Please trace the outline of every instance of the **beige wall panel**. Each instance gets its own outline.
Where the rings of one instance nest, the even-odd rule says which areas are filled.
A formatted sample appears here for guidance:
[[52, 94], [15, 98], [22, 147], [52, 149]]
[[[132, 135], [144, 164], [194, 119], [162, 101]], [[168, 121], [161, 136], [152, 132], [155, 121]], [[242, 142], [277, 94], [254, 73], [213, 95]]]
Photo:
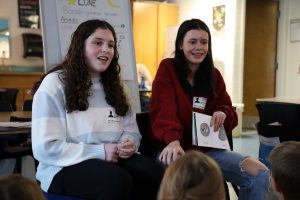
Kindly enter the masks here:
[[166, 39], [166, 37], [169, 37], [166, 34], [166, 29], [168, 26], [175, 25], [178, 23], [178, 7], [175, 5], [163, 4], [159, 4], [158, 11], [159, 9], [158, 16], [158, 37], [157, 56], [157, 67], [158, 67], [161, 60], [163, 59], [164, 55]]
[[156, 72], [157, 58], [156, 54], [157, 50], [157, 16], [158, 18], [157, 11], [157, 4], [153, 4], [140, 2], [134, 2], [133, 7], [133, 29], [134, 41], [136, 61], [137, 63], [141, 63], [147, 66], [153, 78]]

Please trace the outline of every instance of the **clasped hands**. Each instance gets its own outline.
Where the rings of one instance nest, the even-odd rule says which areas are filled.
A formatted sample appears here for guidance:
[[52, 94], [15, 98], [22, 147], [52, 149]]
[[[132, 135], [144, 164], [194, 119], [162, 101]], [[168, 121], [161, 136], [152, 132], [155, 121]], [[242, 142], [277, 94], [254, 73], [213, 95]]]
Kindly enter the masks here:
[[[169, 165], [174, 161], [180, 157], [185, 153], [181, 146], [179, 141], [177, 140], [170, 142], [163, 150], [160, 154], [159, 156], [159, 160], [165, 165]], [[213, 115], [210, 124], [211, 127], [214, 127], [214, 131], [218, 131], [223, 125], [226, 118], [226, 114], [224, 112], [220, 111], [217, 111], [213, 113]]]
[[129, 139], [126, 139], [121, 142], [122, 143], [115, 144], [111, 143], [107, 144], [104, 145], [105, 151], [105, 160], [110, 162], [117, 163], [119, 158], [126, 159], [130, 158], [136, 151], [136, 146], [134, 142], [133, 141]]

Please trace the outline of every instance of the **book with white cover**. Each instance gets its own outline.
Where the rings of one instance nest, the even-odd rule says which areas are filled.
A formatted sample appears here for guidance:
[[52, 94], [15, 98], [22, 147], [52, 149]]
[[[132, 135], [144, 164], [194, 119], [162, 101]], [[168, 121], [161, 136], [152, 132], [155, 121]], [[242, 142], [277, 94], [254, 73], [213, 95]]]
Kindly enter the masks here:
[[213, 127], [210, 127], [210, 123], [212, 116], [206, 115], [201, 113], [193, 112], [193, 134], [192, 132], [193, 145], [216, 148], [221, 149], [226, 149], [230, 150], [230, 148], [226, 133], [223, 126], [218, 131], [214, 132]]

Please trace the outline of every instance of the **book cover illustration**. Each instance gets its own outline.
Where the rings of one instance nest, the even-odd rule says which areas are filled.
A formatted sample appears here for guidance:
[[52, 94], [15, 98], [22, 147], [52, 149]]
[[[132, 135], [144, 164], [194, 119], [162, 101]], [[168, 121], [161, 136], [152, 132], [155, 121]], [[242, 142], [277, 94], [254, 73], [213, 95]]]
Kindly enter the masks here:
[[213, 127], [210, 127], [210, 123], [212, 116], [206, 115], [201, 113], [193, 112], [193, 138], [192, 136], [193, 141], [193, 145], [223, 149], [227, 149], [230, 150], [230, 148], [227, 137], [224, 127], [221, 127], [218, 131], [214, 132]]

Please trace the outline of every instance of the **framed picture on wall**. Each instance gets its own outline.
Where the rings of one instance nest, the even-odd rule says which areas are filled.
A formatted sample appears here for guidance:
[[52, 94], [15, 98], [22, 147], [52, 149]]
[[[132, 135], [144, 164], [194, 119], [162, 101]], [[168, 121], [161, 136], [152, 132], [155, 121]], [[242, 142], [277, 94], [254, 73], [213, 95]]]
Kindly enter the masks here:
[[18, 0], [18, 4], [19, 22], [19, 26], [23, 28], [27, 28], [36, 29], [40, 28], [40, 24], [39, 5], [39, 0]]
[[213, 21], [212, 19], [213, 23], [213, 31], [216, 32], [223, 33], [225, 28], [225, 5], [221, 5], [219, 6], [215, 6], [211, 9], [213, 9], [213, 17], [212, 15]]

